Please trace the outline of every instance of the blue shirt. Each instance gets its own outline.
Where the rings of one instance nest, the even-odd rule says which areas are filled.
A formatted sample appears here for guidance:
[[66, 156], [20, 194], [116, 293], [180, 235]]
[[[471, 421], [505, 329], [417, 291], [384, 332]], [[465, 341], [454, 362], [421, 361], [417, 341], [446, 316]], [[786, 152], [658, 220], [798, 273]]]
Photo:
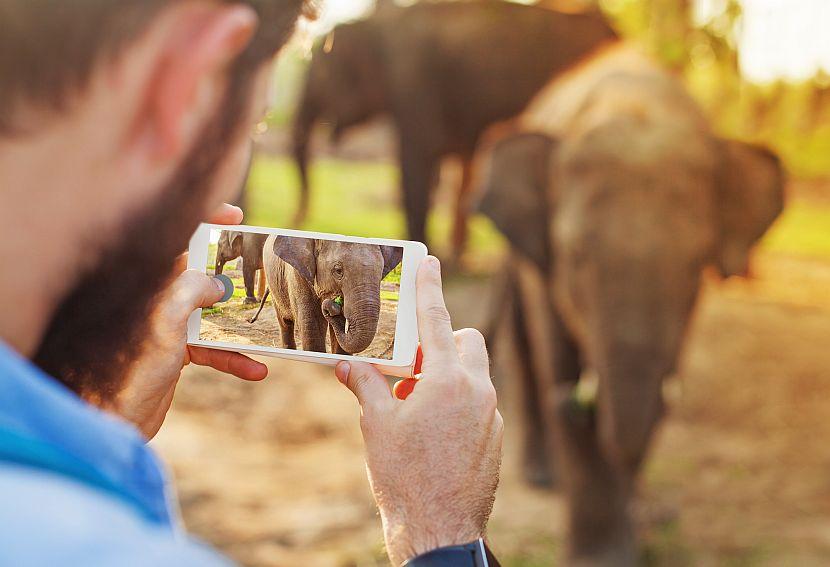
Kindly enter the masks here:
[[85, 403], [69, 390], [0, 342], [0, 566], [84, 565], [153, 566], [216, 566], [229, 564], [226, 559], [186, 535], [181, 526], [173, 493], [167, 476], [158, 459], [134, 427]]

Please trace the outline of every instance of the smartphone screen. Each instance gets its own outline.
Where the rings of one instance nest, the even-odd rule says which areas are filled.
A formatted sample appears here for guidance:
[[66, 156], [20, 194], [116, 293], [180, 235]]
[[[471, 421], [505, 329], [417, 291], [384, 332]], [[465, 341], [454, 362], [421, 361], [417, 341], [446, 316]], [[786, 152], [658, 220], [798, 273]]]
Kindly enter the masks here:
[[296, 354], [306, 360], [313, 358], [324, 362], [353, 357], [394, 366], [411, 364], [417, 345], [417, 327], [414, 317], [414, 274], [427, 249], [420, 243], [399, 240], [369, 239], [339, 235], [242, 226], [233, 227], [202, 225], [192, 239], [189, 259], [190, 267], [204, 271], [207, 275], [224, 274], [234, 283], [234, 294], [229, 300], [201, 310], [190, 318], [189, 343], [245, 352], [280, 355]]

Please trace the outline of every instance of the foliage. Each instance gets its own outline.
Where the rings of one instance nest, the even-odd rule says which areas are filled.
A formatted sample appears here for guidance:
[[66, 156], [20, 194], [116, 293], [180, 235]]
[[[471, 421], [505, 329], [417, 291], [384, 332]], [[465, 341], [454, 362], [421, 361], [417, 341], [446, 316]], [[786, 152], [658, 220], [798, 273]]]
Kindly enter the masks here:
[[740, 0], [723, 0], [720, 10], [703, 21], [694, 21], [691, 0], [601, 0], [599, 4], [623, 36], [643, 45], [665, 63], [683, 74], [691, 91], [711, 116], [716, 129], [724, 135], [768, 145], [779, 152], [791, 172], [798, 177], [817, 177], [830, 175], [830, 77], [820, 71], [811, 81], [778, 83], [762, 85], [751, 83], [741, 76], [736, 38], [741, 23], [742, 13]]

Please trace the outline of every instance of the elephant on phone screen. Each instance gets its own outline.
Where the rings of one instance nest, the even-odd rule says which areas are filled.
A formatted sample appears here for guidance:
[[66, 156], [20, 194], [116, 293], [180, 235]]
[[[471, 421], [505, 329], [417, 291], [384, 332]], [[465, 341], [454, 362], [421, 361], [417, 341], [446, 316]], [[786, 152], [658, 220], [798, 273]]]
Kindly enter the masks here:
[[[638, 565], [634, 533], [628, 512], [637, 477], [664, 409], [662, 387], [664, 379], [675, 371], [698, 296], [703, 269], [712, 265], [724, 277], [747, 274], [751, 250], [782, 210], [785, 176], [778, 158], [766, 149], [713, 136], [699, 109], [674, 77], [646, 63], [640, 68], [589, 69], [580, 89], [553, 91], [551, 103], [558, 103], [557, 92], [571, 98], [573, 113], [556, 115], [559, 104], [541, 105], [524, 127], [537, 126], [537, 130], [502, 139], [490, 151], [482, 208], [511, 244], [510, 328], [522, 365], [518, 372], [525, 391], [526, 471], [536, 482], [551, 478], [551, 464], [559, 467], [568, 505], [571, 558], [587, 565]], [[596, 393], [592, 401], [576, 395], [577, 385], [589, 378], [595, 379]]]
[[310, 135], [316, 123], [330, 124], [332, 141], [337, 142], [348, 131], [384, 114], [391, 117], [397, 137], [403, 199], [409, 238], [426, 242], [426, 223], [431, 194], [442, 158], [456, 156], [463, 162], [462, 179], [456, 195], [452, 247], [456, 257], [464, 246], [471, 195], [472, 160], [481, 136], [489, 126], [517, 115], [551, 77], [565, 71], [602, 46], [618, 38], [600, 13], [567, 14], [533, 6], [487, 0], [461, 2], [418, 3], [410, 7], [386, 8], [363, 20], [339, 25], [313, 49], [312, 59], [293, 124], [294, 155], [301, 174], [301, 203], [296, 222], [302, 222], [309, 203], [309, 178], [307, 172]]
[[306, 351], [325, 352], [327, 330], [331, 341], [332, 352], [354, 354], [364, 351], [371, 345], [377, 331], [381, 308], [380, 281], [402, 261], [403, 249], [399, 247], [272, 235], [265, 243], [263, 258], [268, 284], [281, 333], [281, 348], [299, 348]]
[[263, 246], [268, 235], [247, 232], [222, 230], [217, 245], [217, 251], [215, 263], [215, 274], [222, 274], [226, 263], [241, 256], [243, 261], [243, 276], [246, 293], [245, 304], [258, 304], [255, 287], [256, 273], [260, 271], [260, 279], [259, 292], [264, 295], [264, 275], [262, 257]]

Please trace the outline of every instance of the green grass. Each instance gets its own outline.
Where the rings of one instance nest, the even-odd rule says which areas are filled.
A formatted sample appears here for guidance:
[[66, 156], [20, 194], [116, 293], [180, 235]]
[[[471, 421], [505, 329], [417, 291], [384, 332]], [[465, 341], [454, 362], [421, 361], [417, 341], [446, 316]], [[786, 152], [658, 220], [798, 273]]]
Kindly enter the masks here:
[[[309, 217], [301, 229], [366, 237], [391, 238], [405, 238], [405, 220], [399, 204], [398, 171], [394, 163], [348, 161], [329, 158], [314, 160], [310, 172], [312, 186]], [[289, 227], [298, 203], [299, 189], [299, 176], [293, 164], [288, 158], [259, 155], [253, 165], [249, 182], [249, 205], [246, 218], [247, 224], [277, 227]], [[503, 249], [503, 239], [486, 218], [478, 215], [472, 219], [470, 227], [470, 248], [476, 253], [494, 255]], [[430, 217], [428, 234], [432, 242], [447, 243], [451, 224], [449, 210], [439, 203]]]
[[685, 542], [678, 522], [673, 520], [654, 527], [646, 535], [643, 544], [641, 561], [646, 567], [666, 565], [681, 567], [692, 566], [696, 564], [695, 555]]
[[500, 559], [501, 563], [506, 567], [549, 567], [556, 564], [555, 559], [559, 554], [559, 546], [558, 542], [542, 535], [527, 538], [523, 543], [521, 552], [517, 552], [501, 554]]
[[402, 264], [400, 264], [386, 276], [383, 281], [395, 283], [400, 284], [402, 271]]
[[396, 303], [399, 299], [399, 293], [385, 290], [380, 290], [380, 296], [381, 300], [395, 301]]
[[[356, 162], [322, 159], [314, 162], [311, 168], [312, 191], [309, 217], [302, 229], [346, 234], [358, 236], [396, 238], [402, 236], [404, 224], [403, 216], [397, 207], [395, 187], [397, 182], [396, 168], [390, 164]], [[245, 221], [249, 224], [278, 227], [289, 227], [298, 202], [299, 180], [296, 169], [288, 158], [259, 156], [253, 166], [249, 182], [249, 211]]]

